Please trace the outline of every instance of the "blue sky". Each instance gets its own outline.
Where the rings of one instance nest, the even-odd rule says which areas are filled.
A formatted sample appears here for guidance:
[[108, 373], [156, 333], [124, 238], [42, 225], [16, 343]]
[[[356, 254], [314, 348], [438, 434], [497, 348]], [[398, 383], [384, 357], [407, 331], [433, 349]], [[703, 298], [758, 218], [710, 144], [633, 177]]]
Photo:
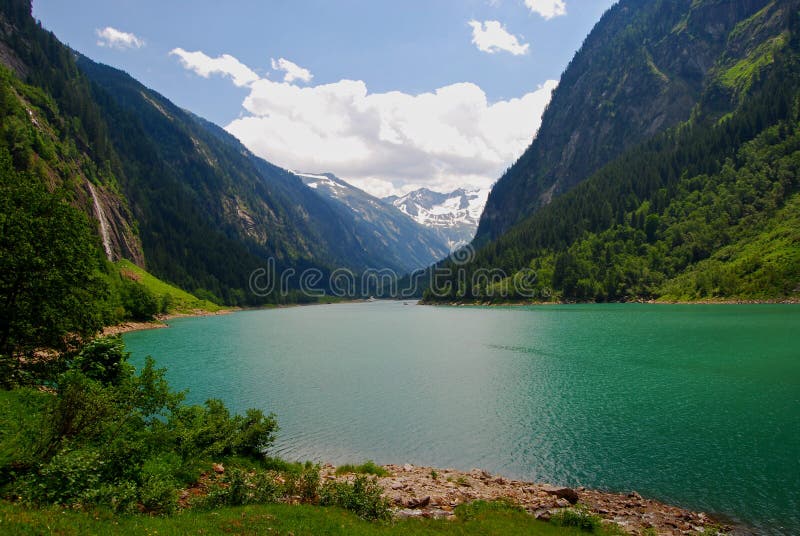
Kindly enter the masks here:
[[553, 86], [580, 44], [613, 0], [511, 0], [345, 1], [301, 0], [288, 1], [128, 0], [34, 0], [34, 16], [66, 43], [95, 60], [120, 68], [178, 104], [227, 128], [256, 153], [284, 167], [313, 172], [331, 171], [378, 195], [399, 192], [423, 185], [441, 189], [459, 186], [488, 186], [529, 145]]

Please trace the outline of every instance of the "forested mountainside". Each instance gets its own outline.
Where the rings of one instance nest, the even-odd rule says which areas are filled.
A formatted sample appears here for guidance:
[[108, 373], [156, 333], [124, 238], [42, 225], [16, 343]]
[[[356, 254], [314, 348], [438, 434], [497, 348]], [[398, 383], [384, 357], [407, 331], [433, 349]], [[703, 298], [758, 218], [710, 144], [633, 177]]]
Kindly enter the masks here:
[[[717, 66], [732, 63], [749, 56], [756, 44], [767, 46], [785, 28], [786, 17], [772, 15], [787, 3], [761, 0], [621, 0], [603, 16], [565, 71], [545, 113], [537, 136], [526, 152], [500, 179], [491, 192], [477, 232], [478, 245], [498, 237], [518, 222], [581, 182], [618, 156], [655, 135], [688, 119], [702, 96], [719, 91], [721, 102], [737, 89], [717, 86]], [[762, 10], [758, 25], [743, 27], [737, 26]]]
[[387, 267], [400, 275], [422, 269], [446, 257], [450, 250], [444, 237], [434, 230], [419, 223], [403, 212], [330, 173], [320, 174], [296, 173], [303, 183], [313, 190], [329, 203], [333, 210], [341, 214], [342, 219], [352, 221], [350, 229], [364, 251], [372, 251], [373, 265], [368, 268], [379, 270]]
[[[86, 182], [65, 166], [62, 154], [40, 154], [35, 140], [48, 130], [37, 118], [39, 111], [31, 109], [20, 138], [30, 138], [30, 165], [14, 159], [21, 170], [49, 159], [64, 177], [63, 181], [79, 199], [82, 183], [89, 183], [82, 189], [100, 192], [98, 203], [78, 203], [101, 225], [106, 221], [114, 228], [128, 229], [132, 238], [123, 242], [112, 239], [110, 259], [128, 258], [150, 269], [153, 273], [187, 289], [227, 303], [243, 303], [249, 298], [244, 290], [251, 270], [264, 264], [265, 256], [273, 256], [284, 265], [322, 265], [311, 253], [316, 243], [290, 220], [292, 206], [282, 199], [271, 198], [267, 184], [247, 158], [217, 143], [208, 143], [210, 135], [190, 116], [142, 87], [121, 73], [79, 60], [83, 68], [111, 79], [117, 75], [119, 89], [127, 83], [128, 92], [116, 97], [89, 78], [78, 65], [77, 56], [31, 18], [29, 0], [6, 0], [2, 6], [2, 59], [31, 91], [48, 104], [60, 143], [73, 147], [74, 159], [82, 161]], [[112, 212], [104, 199], [111, 198], [121, 210]], [[133, 255], [122, 246], [126, 243], [139, 244]], [[133, 110], [142, 101], [149, 106]], [[41, 170], [42, 178], [52, 175]], [[7, 144], [14, 150], [14, 139]]]
[[[364, 223], [357, 212], [341, 210], [289, 172], [260, 159], [222, 129], [187, 112], [119, 70], [96, 63], [61, 44], [53, 34], [42, 29], [30, 15], [30, 0], [4, 0], [0, 6], [0, 60], [9, 70], [4, 77], [4, 88], [27, 112], [4, 123], [6, 138], [18, 171], [48, 164], [52, 169], [39, 169], [39, 175], [68, 189], [73, 204], [97, 221], [98, 234], [109, 260], [129, 259], [161, 278], [208, 299], [227, 304], [256, 304], [266, 301], [246, 291], [251, 271], [265, 265], [267, 257], [276, 259], [276, 268], [316, 268], [326, 272], [338, 266], [358, 272], [367, 268], [409, 270], [437, 261], [441, 252], [422, 236], [407, 232], [402, 237], [403, 247], [395, 248], [387, 237], [362, 234]], [[43, 155], [39, 137], [51, 135], [66, 147], [62, 153]]]
[[[620, 301], [638, 299], [694, 300], [727, 298], [769, 300], [796, 299], [800, 294], [800, 109], [800, 2], [789, 0], [770, 2], [749, 17], [741, 2], [692, 2], [677, 19], [687, 22], [671, 29], [675, 32], [691, 31], [693, 18], [705, 9], [722, 9], [716, 31], [705, 33], [708, 40], [726, 44], [715, 62], [708, 66], [705, 86], [687, 120], [637, 146], [591, 173], [588, 179], [531, 214], [498, 239], [479, 249], [474, 260], [464, 266], [466, 282], [436, 296], [428, 290], [430, 300], [559, 299], [570, 301]], [[511, 275], [507, 279], [472, 282], [478, 269], [496, 269]], [[606, 36], [603, 22], [586, 42], [601, 50], [605, 41], [616, 42], [616, 37]], [[602, 73], [600, 58], [588, 57], [582, 59], [590, 64], [592, 73]], [[641, 51], [633, 47], [616, 60], [633, 62]], [[742, 19], [735, 24], [725, 24], [726, 14]], [[515, 167], [522, 170], [527, 160], [524, 156]], [[622, 2], [616, 9], [627, 6], [633, 10], [633, 3]], [[649, 25], [636, 31], [650, 35]], [[664, 21], [654, 20], [654, 32]]]

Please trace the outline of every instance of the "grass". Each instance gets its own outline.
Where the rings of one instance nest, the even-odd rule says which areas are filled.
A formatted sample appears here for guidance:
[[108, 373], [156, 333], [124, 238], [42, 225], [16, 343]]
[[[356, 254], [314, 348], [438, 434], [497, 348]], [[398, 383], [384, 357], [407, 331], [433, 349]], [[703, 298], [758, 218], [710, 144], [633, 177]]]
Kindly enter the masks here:
[[390, 473], [382, 467], [376, 464], [371, 460], [370, 460], [360, 465], [346, 464], [337, 467], [336, 472], [337, 475], [350, 474], [348, 473], [359, 474], [368, 474], [383, 477], [390, 476]]
[[740, 95], [745, 94], [749, 88], [756, 76], [760, 71], [774, 62], [774, 55], [788, 43], [788, 39], [786, 35], [782, 34], [763, 43], [747, 57], [741, 60], [719, 75], [720, 82], [726, 87], [734, 89]]
[[116, 263], [122, 275], [136, 281], [144, 286], [160, 299], [167, 295], [170, 313], [192, 313], [198, 311], [216, 312], [222, 309], [222, 307], [207, 300], [201, 299], [189, 293], [159, 279], [127, 260], [121, 260]]
[[75, 512], [61, 508], [34, 510], [0, 501], [0, 533], [11, 535], [59, 534], [65, 536], [120, 534], [175, 536], [189, 534], [218, 535], [226, 534], [245, 535], [258, 535], [262, 534], [303, 536], [308, 535], [374, 536], [395, 535], [492, 535], [575, 536], [588, 534], [580, 529], [538, 521], [516, 508], [490, 503], [478, 503], [471, 505], [468, 515], [462, 515], [457, 509], [457, 518], [453, 520], [408, 519], [387, 523], [376, 523], [364, 521], [355, 515], [340, 509], [286, 504], [224, 508], [208, 512], [186, 512], [169, 517], [133, 516], [116, 516], [103, 512]]

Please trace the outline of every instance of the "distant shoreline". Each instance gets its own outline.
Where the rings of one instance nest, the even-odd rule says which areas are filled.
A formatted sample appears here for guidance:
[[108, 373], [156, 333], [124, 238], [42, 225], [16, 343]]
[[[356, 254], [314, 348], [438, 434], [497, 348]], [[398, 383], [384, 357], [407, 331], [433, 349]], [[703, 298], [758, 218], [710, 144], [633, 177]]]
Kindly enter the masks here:
[[500, 303], [486, 302], [428, 302], [423, 300], [419, 301], [420, 305], [451, 307], [516, 307], [539, 306], [582, 305], [623, 304], [631, 305], [635, 304], [644, 305], [796, 305], [800, 304], [800, 298], [787, 298], [780, 300], [737, 300], [733, 299], [717, 300], [675, 301], [668, 301], [648, 300], [620, 302], [572, 302], [568, 301], [554, 302], [504, 302]]
[[[168, 321], [179, 318], [187, 318], [228, 315], [238, 312], [288, 308], [349, 303], [367, 303], [367, 300], [358, 299], [333, 302], [284, 304], [247, 308], [229, 308], [213, 312], [209, 311], [197, 311], [189, 313], [173, 313], [165, 315], [160, 315], [152, 321], [131, 321], [105, 327], [101, 333], [101, 337], [114, 336], [139, 331], [169, 328]], [[712, 300], [690, 301], [654, 301], [604, 302], [608, 304], [684, 305], [800, 305], [800, 297], [781, 300]], [[594, 302], [505, 302], [501, 303], [481, 302], [427, 302], [420, 300], [376, 300], [380, 301], [413, 301], [417, 304], [438, 307], [516, 307], [582, 305], [596, 305], [602, 303]]]
[[155, 319], [150, 321], [130, 321], [106, 327], [101, 331], [100, 336], [104, 337], [120, 335], [133, 332], [169, 328], [168, 321], [181, 318], [191, 318], [228, 315], [239, 312], [278, 309], [311, 306], [351, 303], [364, 303], [368, 300], [359, 299], [328, 302], [279, 304], [272, 304], [256, 307], [232, 307], [215, 311], [198, 310], [187, 313], [173, 313], [161, 315], [157, 315]]

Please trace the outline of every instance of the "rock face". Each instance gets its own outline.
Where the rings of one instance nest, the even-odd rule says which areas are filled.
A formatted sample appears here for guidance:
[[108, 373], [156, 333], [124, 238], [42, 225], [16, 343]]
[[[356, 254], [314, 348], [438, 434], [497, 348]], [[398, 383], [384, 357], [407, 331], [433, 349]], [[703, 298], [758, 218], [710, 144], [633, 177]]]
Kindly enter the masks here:
[[91, 205], [91, 210], [86, 212], [91, 213], [97, 222], [104, 250], [108, 259], [113, 262], [122, 259], [128, 259], [144, 269], [145, 263], [141, 242], [134, 226], [134, 219], [124, 199], [107, 188], [100, 186], [96, 186], [86, 180], [86, 187], [89, 197], [88, 201]]
[[[555, 197], [571, 189], [614, 158], [658, 133], [687, 120], [713, 77], [716, 62], [724, 57], [741, 57], [757, 40], [744, 39], [741, 49], [735, 44], [740, 37], [734, 29], [769, 3], [762, 0], [674, 0], [670, 1], [622, 0], [603, 16], [567, 68], [544, 115], [536, 138], [528, 149], [497, 183], [490, 195], [477, 232], [478, 243], [496, 238]], [[720, 103], [730, 102], [731, 95], [720, 94]], [[769, 9], [781, 9], [779, 2]], [[762, 31], [762, 24], [752, 31]]]
[[[454, 516], [454, 507], [477, 500], [490, 500], [506, 499], [514, 502], [539, 519], [548, 520], [560, 510], [580, 503], [607, 522], [616, 524], [628, 534], [642, 534], [649, 530], [662, 535], [702, 534], [706, 527], [720, 527], [720, 525], [705, 514], [693, 512], [641, 498], [636, 492], [620, 494], [526, 482], [508, 479], [477, 469], [467, 472], [450, 469], [437, 469], [406, 464], [383, 466], [391, 475], [377, 479], [380, 486], [385, 490], [384, 495], [396, 506], [395, 515], [402, 518], [417, 517], [447, 518]], [[335, 476], [335, 466], [323, 466], [322, 478], [349, 480], [353, 475]], [[722, 527], [725, 532], [730, 527]]]

